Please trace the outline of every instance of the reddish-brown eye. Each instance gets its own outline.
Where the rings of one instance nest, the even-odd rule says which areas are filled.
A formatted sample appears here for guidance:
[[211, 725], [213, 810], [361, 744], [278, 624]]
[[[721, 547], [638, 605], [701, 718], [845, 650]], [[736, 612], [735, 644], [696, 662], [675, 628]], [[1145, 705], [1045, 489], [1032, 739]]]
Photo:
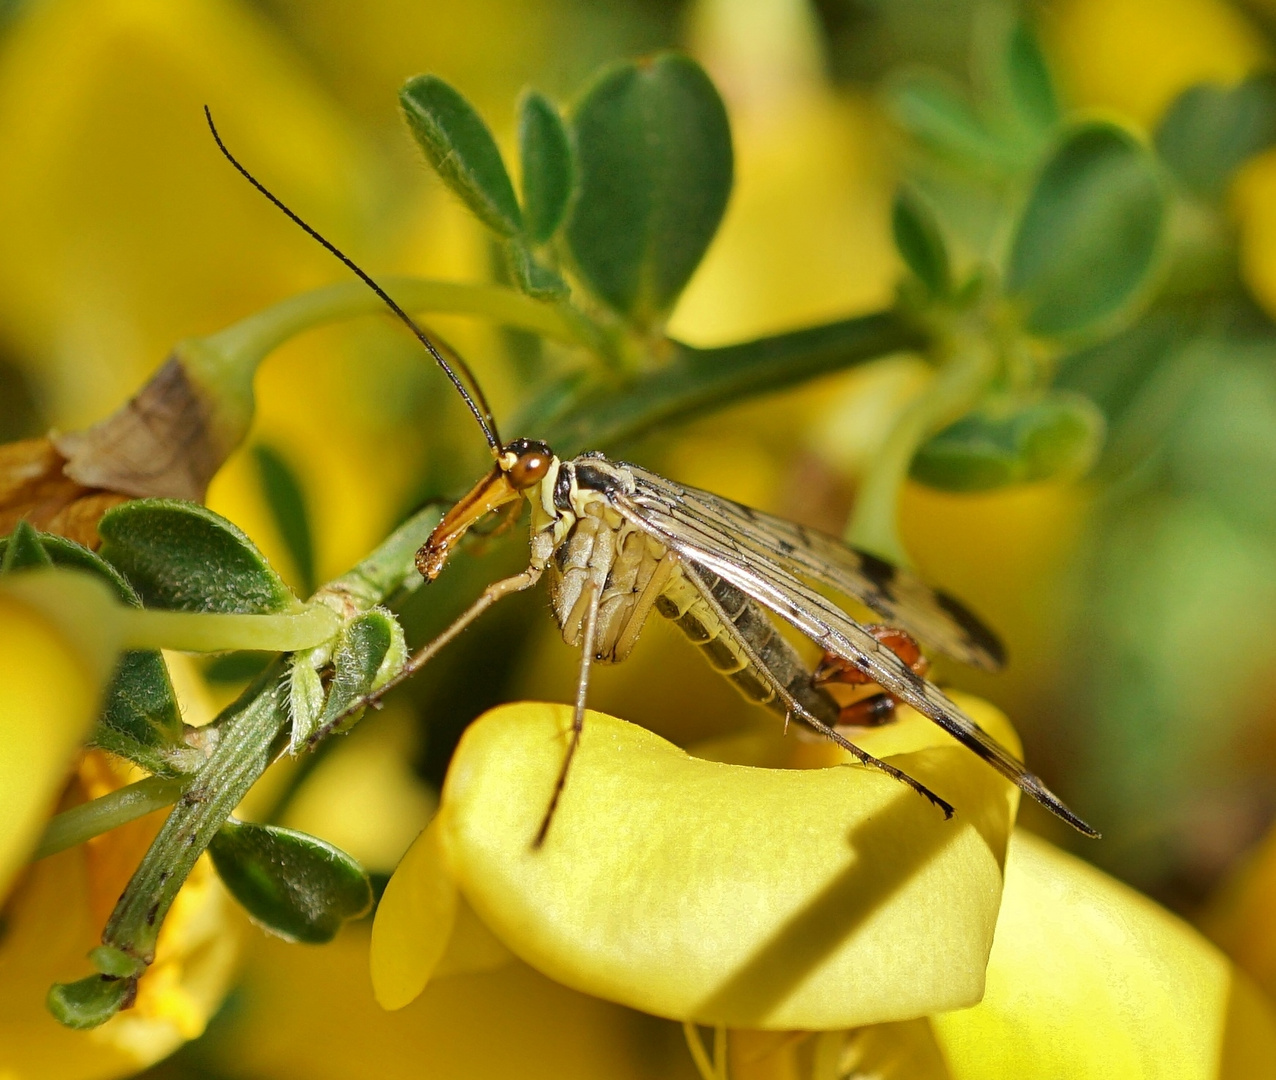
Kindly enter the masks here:
[[512, 485], [519, 490], [523, 490], [534, 485], [544, 478], [549, 469], [552, 458], [550, 454], [540, 450], [529, 450], [520, 455], [507, 474]]

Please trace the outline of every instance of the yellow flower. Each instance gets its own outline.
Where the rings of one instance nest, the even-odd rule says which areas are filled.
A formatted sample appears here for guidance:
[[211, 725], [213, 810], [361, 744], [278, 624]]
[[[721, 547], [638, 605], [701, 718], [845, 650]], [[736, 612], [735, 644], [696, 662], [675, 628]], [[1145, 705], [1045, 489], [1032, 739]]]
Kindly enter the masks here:
[[[952, 822], [896, 781], [871, 768], [758, 769], [697, 759], [645, 730], [593, 712], [545, 847], [530, 847], [559, 768], [570, 708], [527, 703], [495, 709], [469, 728], [450, 767], [438, 814], [401, 863], [378, 909], [372, 952], [373, 985], [382, 1004], [399, 1008], [417, 996], [448, 949], [460, 896], [512, 952], [563, 984], [661, 1016], [736, 1027], [835, 1028], [924, 1015], [978, 1001], [1000, 893], [1001, 866], [1018, 792], [983, 763], [915, 713], [864, 743], [928, 785], [958, 808]], [[1006, 720], [989, 706], [964, 698], [963, 705], [1000, 738], [1014, 740]], [[834, 764], [838, 757], [811, 743], [812, 764]]]
[[100, 599], [102, 587], [86, 580], [73, 582], [69, 590], [22, 587], [12, 580], [0, 581], [0, 740], [0, 861], [0, 901], [30, 851], [64, 783], [72, 759], [96, 718], [99, 696], [116, 658], [113, 643], [103, 643], [81, 617], [76, 598]]
[[[241, 922], [206, 856], [197, 865], [168, 914], [157, 944], [155, 962], [139, 981], [135, 1005], [89, 1033], [60, 1026], [45, 1009], [45, 996], [51, 982], [83, 973], [87, 951], [95, 947], [110, 911], [162, 822], [162, 810], [32, 865], [5, 906], [6, 930], [0, 942], [0, 1076], [8, 1080], [100, 1080], [128, 1076], [171, 1053], [180, 1043], [198, 1036], [224, 996], [234, 973]], [[80, 761], [64, 806], [100, 796], [137, 777], [131, 769], [95, 750]]]
[[[107, 614], [113, 605], [105, 585], [72, 572], [43, 571], [0, 580], [0, 646], [4, 675], [0, 682], [0, 869], [0, 898], [4, 899], [3, 931], [0, 935], [0, 1076], [8, 1080], [89, 1080], [126, 1075], [171, 1052], [182, 1041], [196, 1036], [226, 991], [235, 949], [234, 935], [226, 933], [224, 910], [229, 903], [209, 866], [202, 864], [180, 895], [160, 937], [155, 965], [140, 982], [135, 1008], [89, 1034], [61, 1028], [45, 1010], [45, 995], [51, 982], [75, 973], [97, 941], [108, 914], [158, 827], [156, 815], [21, 869], [67, 781], [80, 746], [97, 716], [101, 689], [114, 667], [120, 643]], [[98, 751], [80, 758], [64, 806], [100, 796], [138, 776]]]
[[1233, 6], [1220, 0], [1068, 0], [1051, 11], [1048, 23], [1051, 48], [1061, 65], [1063, 81], [1073, 100], [1080, 106], [1114, 108], [1144, 124], [1153, 124], [1177, 94], [1198, 81], [1236, 82], [1265, 59], [1259, 37]]
[[1247, 978], [1197, 932], [1133, 890], [1028, 833], [1016, 833], [1011, 845], [1002, 908], [988, 971], [988, 990], [976, 1008], [935, 1018], [932, 1023], [955, 1080], [988, 1080], [1009, 1076], [1065, 1076], [1072, 1080], [1155, 1077], [1170, 1080], [1239, 1080], [1271, 1075], [1276, 1057], [1276, 1022], [1270, 1007]]
[[797, 1076], [871, 1075], [886, 1080], [987, 1080], [1056, 1078], [1075, 1080], [1247, 1080], [1271, 1076], [1276, 1058], [1276, 1023], [1271, 1008], [1242, 973], [1192, 929], [1134, 891], [1028, 833], [1018, 831], [1011, 839], [1003, 899], [982, 1002], [973, 1008], [914, 1021], [811, 1036], [795, 1033], [786, 1040], [750, 1032], [733, 1037], [731, 1059], [733, 1080], [769, 1080]]

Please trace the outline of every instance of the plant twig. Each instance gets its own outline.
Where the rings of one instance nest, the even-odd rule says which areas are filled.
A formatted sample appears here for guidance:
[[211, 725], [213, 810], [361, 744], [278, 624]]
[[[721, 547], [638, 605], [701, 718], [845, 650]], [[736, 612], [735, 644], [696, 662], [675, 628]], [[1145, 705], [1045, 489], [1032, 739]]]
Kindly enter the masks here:
[[607, 447], [655, 427], [709, 411], [760, 394], [799, 384], [815, 377], [875, 360], [896, 352], [926, 348], [929, 340], [924, 330], [893, 309], [720, 348], [700, 349], [674, 342], [674, 356], [662, 367], [628, 380], [603, 382], [581, 393], [562, 385], [550, 388], [527, 408], [514, 427], [518, 434], [545, 438], [561, 455]]
[[151, 776], [57, 814], [47, 824], [43, 835], [32, 857], [33, 861], [45, 858], [174, 803], [179, 798], [188, 778], [184, 777], [172, 778]]

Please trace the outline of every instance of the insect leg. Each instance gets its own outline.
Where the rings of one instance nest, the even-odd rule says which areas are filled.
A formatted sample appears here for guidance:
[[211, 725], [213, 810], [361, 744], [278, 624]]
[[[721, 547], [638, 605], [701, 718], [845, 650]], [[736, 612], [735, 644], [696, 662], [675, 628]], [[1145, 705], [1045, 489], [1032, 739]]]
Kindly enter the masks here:
[[946, 818], [952, 818], [954, 811], [953, 806], [906, 773], [866, 752], [849, 741], [835, 729], [812, 715], [772, 673], [746, 639], [740, 635], [724, 610], [690, 565], [684, 559], [683, 574], [701, 590], [706, 601], [718, 616], [727, 632], [758, 671], [769, 682], [788, 710], [863, 763], [874, 767], [911, 788], [941, 810]]
[[568, 771], [580, 741], [586, 704], [590, 670], [597, 648], [597, 628], [599, 604], [601, 591], [596, 582], [590, 582], [585, 586], [587, 593], [587, 604], [583, 620], [581, 640], [581, 658], [573, 718], [572, 734], [546, 812], [532, 845], [534, 849], [540, 848], [545, 840], [565, 785]]
[[[892, 721], [898, 699], [884, 691], [842, 705], [837, 726], [869, 727], [882, 725]], [[924, 676], [931, 666], [917, 642], [907, 631], [885, 624], [865, 624], [864, 629], [903, 660], [915, 674]], [[872, 686], [872, 679], [860, 668], [834, 653], [826, 652], [812, 678], [813, 685], [826, 686], [831, 683], [854, 686]]]
[[885, 691], [857, 700], [841, 707], [837, 723], [837, 727], [878, 727], [889, 723], [894, 719], [897, 700]]
[[528, 589], [535, 585], [544, 571], [533, 564], [521, 573], [489, 585], [475, 602], [441, 633], [410, 657], [398, 673], [374, 691], [353, 701], [342, 712], [315, 731], [306, 742], [308, 750], [335, 730], [354, 713], [368, 706], [378, 704], [384, 695], [408, 679], [425, 665], [483, 613], [500, 599]]

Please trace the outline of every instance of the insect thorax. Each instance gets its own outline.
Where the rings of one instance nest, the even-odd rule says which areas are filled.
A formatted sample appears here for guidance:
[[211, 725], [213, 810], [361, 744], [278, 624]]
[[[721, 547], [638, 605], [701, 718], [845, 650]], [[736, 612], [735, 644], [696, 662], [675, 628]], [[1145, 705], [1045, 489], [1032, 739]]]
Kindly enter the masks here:
[[[591, 583], [599, 592], [596, 660], [616, 663], [627, 657], [652, 609], [673, 622], [747, 698], [785, 711], [773, 684], [777, 682], [820, 719], [834, 722], [837, 707], [825, 693], [811, 685], [809, 670], [760, 609], [739, 590], [703, 569], [696, 572], [696, 585], [684, 573], [678, 555], [616, 510], [612, 495], [633, 493], [635, 480], [629, 470], [600, 456], [589, 455], [566, 462], [554, 462], [533, 499], [532, 557], [548, 571], [552, 610], [568, 646], [580, 646]], [[771, 675], [765, 676], [734, 637], [741, 636]], [[732, 624], [735, 634], [728, 632], [723, 616]]]

